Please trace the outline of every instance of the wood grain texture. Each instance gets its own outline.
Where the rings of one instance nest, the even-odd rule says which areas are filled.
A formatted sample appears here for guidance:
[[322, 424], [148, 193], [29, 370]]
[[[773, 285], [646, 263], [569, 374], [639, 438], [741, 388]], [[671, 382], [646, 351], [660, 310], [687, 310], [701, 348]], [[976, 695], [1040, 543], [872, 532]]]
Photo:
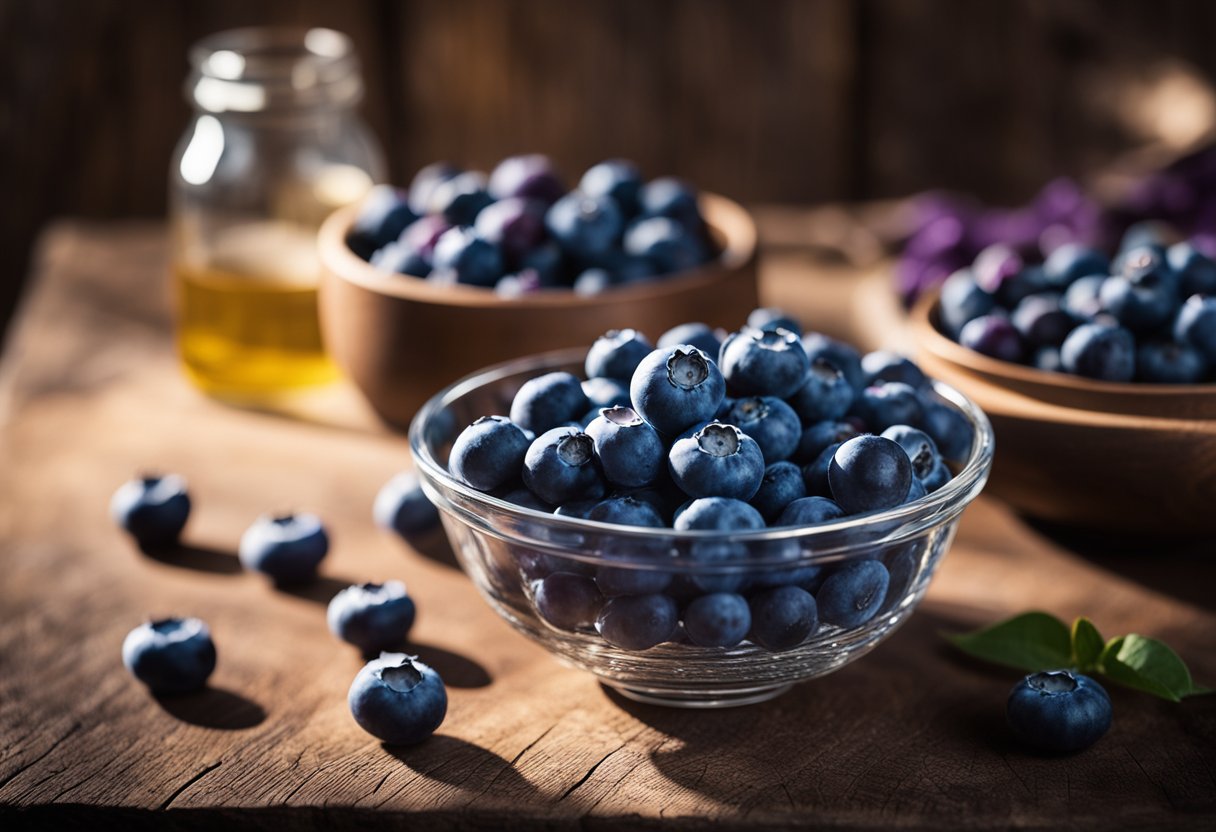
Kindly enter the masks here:
[[[190, 391], [175, 370], [161, 290], [165, 251], [159, 226], [60, 225], [44, 241], [35, 287], [3, 364], [0, 508], [5, 573], [0, 596], [0, 827], [12, 828], [245, 829], [487, 829], [832, 828], [1210, 829], [1216, 817], [1216, 699], [1170, 705], [1115, 688], [1112, 732], [1089, 752], [1066, 758], [1034, 758], [1013, 745], [1003, 726], [1003, 702], [1017, 674], [980, 667], [949, 652], [938, 635], [1032, 607], [1093, 618], [1108, 634], [1132, 630], [1165, 639], [1180, 649], [1201, 681], [1216, 681], [1216, 614], [1210, 593], [1216, 574], [1209, 546], [1196, 552], [1093, 544], [1068, 549], [983, 497], [969, 511], [925, 603], [904, 628], [864, 659], [767, 704], [723, 712], [681, 712], [630, 703], [553, 660], [490, 612], [438, 543], [411, 549], [376, 531], [369, 506], [379, 484], [410, 462], [404, 440], [359, 419], [312, 421], [224, 408]], [[413, 749], [387, 749], [361, 732], [348, 716], [344, 694], [361, 662], [326, 632], [323, 603], [349, 580], [403, 578], [420, 604], [415, 649], [448, 680], [451, 709], [437, 736]], [[158, 701], [124, 673], [118, 657], [123, 635], [149, 611], [200, 615], [212, 625], [221, 659], [209, 690]], [[236, 567], [234, 543], [258, 512], [286, 506], [313, 508], [331, 522], [335, 544], [321, 581], [297, 594], [280, 593]], [[135, 470], [150, 465], [187, 476], [197, 504], [180, 553], [158, 561], [139, 554], [105, 517], [110, 491]], [[764, 296], [792, 294], [792, 285], [830, 321], [819, 273], [800, 258], [773, 256], [761, 268]]]

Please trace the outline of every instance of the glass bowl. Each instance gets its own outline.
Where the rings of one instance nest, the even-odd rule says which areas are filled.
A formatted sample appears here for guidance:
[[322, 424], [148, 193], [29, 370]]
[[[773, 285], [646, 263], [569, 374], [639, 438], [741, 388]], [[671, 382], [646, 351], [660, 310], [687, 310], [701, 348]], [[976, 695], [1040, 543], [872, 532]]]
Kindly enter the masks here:
[[[734, 533], [629, 527], [555, 515], [518, 505], [468, 487], [447, 473], [447, 457], [456, 435], [479, 416], [508, 413], [512, 399], [524, 382], [547, 371], [566, 370], [580, 376], [586, 350], [566, 350], [503, 363], [454, 383], [427, 401], [410, 426], [409, 439], [424, 491], [438, 509], [457, 558], [487, 602], [514, 627], [566, 663], [591, 672], [629, 698], [652, 703], [688, 707], [719, 707], [764, 701], [787, 690], [792, 684], [826, 674], [864, 655], [902, 624], [920, 601], [955, 532], [960, 514], [985, 485], [993, 454], [993, 432], [983, 412], [955, 389], [935, 382], [936, 392], [969, 421], [975, 434], [969, 457], [948, 483], [927, 497], [889, 510], [810, 527], [786, 527]], [[775, 653], [748, 639], [733, 647], [703, 647], [693, 644], [678, 626], [672, 640], [638, 652], [611, 645], [591, 625], [559, 630], [538, 613], [535, 600], [538, 581], [557, 571], [591, 576], [610, 568], [618, 584], [659, 587], [681, 607], [698, 594], [714, 589], [742, 592], [783, 584], [797, 584], [813, 593], [841, 567], [863, 560], [880, 560], [889, 576], [883, 600], [866, 606], [869, 619], [848, 627], [824, 622], [799, 645]], [[710, 562], [692, 557], [694, 550], [709, 545], [731, 547], [732, 558]]]

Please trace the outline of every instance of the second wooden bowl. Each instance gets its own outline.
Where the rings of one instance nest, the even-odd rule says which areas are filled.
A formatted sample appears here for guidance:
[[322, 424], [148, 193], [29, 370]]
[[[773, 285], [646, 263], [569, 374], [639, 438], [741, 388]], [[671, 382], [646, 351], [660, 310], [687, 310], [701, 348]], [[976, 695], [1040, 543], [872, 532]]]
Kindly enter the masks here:
[[319, 232], [319, 251], [324, 271], [320, 299], [321, 320], [327, 349], [386, 423], [404, 429], [418, 408], [436, 391], [481, 367], [504, 360], [564, 347], [587, 346], [608, 329], [632, 327], [654, 338], [675, 325], [693, 320], [734, 329], [758, 303], [756, 273], [756, 228], [744, 208], [718, 195], [702, 194], [702, 212], [722, 254], [714, 261], [687, 273], [584, 297], [562, 289], [505, 300], [489, 290], [463, 286], [438, 286], [421, 279], [383, 273], [353, 254], [344, 242], [357, 208], [348, 207], [331, 214]]
[[1160, 534], [1216, 534], [1216, 390], [1212, 385], [1176, 386], [1101, 383], [1062, 374], [1053, 374], [985, 357], [954, 342], [938, 329], [937, 297], [925, 297], [912, 312], [912, 328], [923, 370], [968, 394], [990, 416], [996, 439], [996, 452], [988, 491], [1028, 514], [1056, 522], [1110, 532], [1142, 532]]

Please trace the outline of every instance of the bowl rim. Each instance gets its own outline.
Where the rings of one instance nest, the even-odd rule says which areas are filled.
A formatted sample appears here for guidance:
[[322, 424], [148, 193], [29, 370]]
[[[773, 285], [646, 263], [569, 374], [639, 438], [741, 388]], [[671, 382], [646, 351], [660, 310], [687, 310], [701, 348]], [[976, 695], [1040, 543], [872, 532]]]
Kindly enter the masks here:
[[[793, 540], [828, 539], [862, 529], [889, 529], [890, 533], [876, 539], [816, 547], [796, 560], [777, 556], [732, 560], [728, 565], [692, 563], [686, 559], [612, 558], [612, 566], [651, 569], [670, 569], [673, 564], [716, 572], [760, 566], [788, 566], [818, 562], [841, 553], [904, 540], [956, 517], [979, 493], [987, 479], [992, 463], [995, 441], [993, 429], [985, 413], [970, 398], [945, 383], [933, 380], [933, 390], [964, 413], [975, 432], [970, 455], [960, 471], [938, 490], [921, 499], [886, 510], [848, 517], [838, 521], [808, 526], [785, 526], [732, 532], [627, 526], [547, 513], [512, 503], [459, 482], [430, 452], [424, 439], [427, 424], [446, 406], [474, 390], [523, 372], [551, 371], [583, 361], [586, 351], [581, 347], [547, 352], [495, 364], [459, 379], [431, 397], [416, 414], [409, 427], [409, 444], [422, 487], [432, 501], [444, 501], [435, 482], [476, 504], [481, 504], [515, 519], [575, 533], [594, 533], [644, 541], [722, 541], [759, 544]], [[604, 562], [603, 555], [563, 548], [564, 557], [591, 562]]]
[[1167, 400], [1184, 396], [1193, 402], [1195, 395], [1216, 398], [1216, 382], [1188, 385], [1141, 382], [1114, 382], [1097, 380], [1062, 372], [1051, 372], [990, 357], [965, 347], [950, 338], [942, 331], [940, 323], [940, 288], [922, 295], [913, 306], [910, 315], [914, 331], [923, 347], [940, 358], [960, 367], [992, 377], [1008, 379], [1019, 382], [1023, 385], [1072, 392], [1087, 392], [1114, 397], [1138, 396], [1154, 400]]
[[318, 253], [326, 274], [376, 293], [406, 300], [475, 308], [543, 309], [599, 306], [638, 302], [692, 289], [701, 284], [708, 285], [745, 267], [755, 259], [758, 235], [754, 220], [742, 205], [724, 196], [709, 192], [700, 192], [698, 200], [707, 225], [723, 248], [717, 258], [700, 266], [659, 279], [616, 288], [593, 295], [580, 295], [569, 289], [544, 290], [515, 297], [503, 297], [490, 288], [461, 285], [436, 285], [423, 278], [386, 273], [375, 268], [351, 251], [345, 241], [359, 207], [358, 202], [337, 209], [324, 220], [318, 232]]

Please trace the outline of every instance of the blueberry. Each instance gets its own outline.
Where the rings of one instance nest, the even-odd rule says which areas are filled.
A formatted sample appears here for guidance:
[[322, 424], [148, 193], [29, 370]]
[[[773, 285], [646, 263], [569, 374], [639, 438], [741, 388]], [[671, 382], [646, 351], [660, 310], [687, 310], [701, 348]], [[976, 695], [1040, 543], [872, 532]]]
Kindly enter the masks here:
[[542, 289], [539, 278], [533, 270], [523, 270], [518, 273], [503, 275], [494, 285], [495, 294], [503, 298], [516, 298], [536, 293]]
[[613, 275], [607, 270], [600, 268], [590, 268], [581, 272], [575, 280], [572, 288], [575, 293], [582, 296], [591, 296], [599, 294], [618, 285]]
[[369, 259], [370, 264], [381, 271], [423, 278], [429, 276], [433, 268], [431, 257], [401, 241], [394, 241], [373, 252]]
[[1140, 345], [1137, 350], [1136, 361], [1136, 380], [1151, 383], [1178, 384], [1194, 384], [1202, 381], [1207, 371], [1207, 363], [1199, 352], [1192, 347], [1174, 342], [1151, 342]]
[[1166, 261], [1179, 278], [1180, 297], [1187, 298], [1195, 294], [1216, 294], [1216, 262], [1198, 250], [1190, 242], [1180, 242], [1168, 248]]
[[641, 361], [653, 351], [653, 347], [644, 335], [632, 329], [614, 329], [597, 338], [589, 350], [585, 360], [585, 371], [589, 378], [601, 376], [629, 382]]
[[574, 500], [595, 499], [601, 497], [605, 490], [604, 482], [595, 460], [593, 439], [572, 427], [557, 427], [538, 436], [528, 449], [524, 459], [523, 476], [525, 485], [544, 501], [558, 505]]
[[1037, 672], [1025, 677], [1011, 691], [1006, 708], [1008, 722], [1015, 735], [1026, 744], [1044, 751], [1062, 753], [1079, 751], [1092, 745], [1106, 733], [1112, 722], [1112, 709], [1108, 694], [1097, 682], [1087, 676], [1067, 670]]
[[866, 386], [873, 386], [888, 383], [898, 383], [905, 384], [915, 389], [920, 389], [929, 383], [923, 371], [911, 359], [897, 353], [886, 351], [875, 351], [864, 356], [860, 362], [866, 378]]
[[836, 452], [844, 442], [834, 442], [825, 447], [816, 457], [813, 461], [803, 467], [802, 472], [808, 495], [827, 497], [831, 497], [832, 493], [828, 474]]
[[504, 267], [501, 253], [497, 247], [476, 235], [472, 230], [465, 228], [451, 228], [443, 234], [435, 245], [431, 278], [437, 280], [436, 275], [447, 275], [456, 283], [485, 287], [493, 286], [503, 274]]
[[650, 217], [639, 219], [630, 225], [625, 233], [623, 242], [624, 250], [628, 255], [653, 263], [658, 273], [667, 274], [691, 270], [708, 259], [705, 247], [701, 240], [684, 225], [673, 219], [665, 217]]
[[1193, 295], [1184, 303], [1175, 321], [1173, 332], [1176, 340], [1195, 349], [1211, 364], [1216, 365], [1216, 297]]
[[[952, 479], [953, 475], [943, 460], [939, 459], [931, 471], [922, 477], [914, 475], [914, 486], [918, 483], [923, 486], [925, 492], [932, 493], [939, 489]], [[907, 501], [912, 501], [911, 493]]]
[[1061, 348], [1061, 362], [1067, 372], [1100, 380], [1122, 382], [1129, 381], [1134, 377], [1135, 363], [1135, 349], [1133, 335], [1124, 328], [1103, 323], [1088, 323], [1077, 327], [1066, 339]]
[[791, 502], [786, 507], [773, 525], [778, 526], [807, 526], [830, 522], [845, 517], [845, 510], [831, 499], [821, 496], [808, 496]]
[[1024, 298], [1034, 294], [1040, 294], [1053, 288], [1046, 280], [1041, 266], [1030, 265], [1025, 267], [1012, 277], [1003, 281], [998, 290], [996, 297], [998, 303], [1006, 309], [1016, 307]]
[[366, 731], [389, 745], [406, 745], [419, 743], [429, 737], [441, 724], [446, 714], [447, 698], [445, 686], [437, 673], [415, 657], [400, 653], [383, 653], [380, 657], [367, 663], [355, 677], [348, 695], [348, 703], [354, 720]]
[[1039, 293], [1027, 296], [1018, 303], [1011, 316], [1011, 321], [1027, 345], [1033, 348], [1048, 346], [1058, 348], [1078, 322], [1074, 316], [1063, 308], [1061, 295], [1051, 293]]
[[486, 189], [486, 179], [483, 174], [476, 172], [464, 172], [436, 185], [430, 196], [426, 213], [440, 215], [446, 221], [455, 226], [472, 226], [479, 212], [494, 201]]
[[495, 199], [502, 200], [515, 197], [537, 200], [546, 205], [554, 203], [567, 191], [550, 158], [541, 154], [529, 154], [505, 158], [494, 168], [489, 179], [488, 190]]
[[725, 402], [718, 414], [719, 420], [735, 426], [756, 441], [767, 464], [789, 458], [798, 447], [802, 432], [801, 421], [791, 406], [780, 399], [769, 396], [754, 396]]
[[140, 548], [149, 550], [176, 545], [189, 516], [191, 503], [184, 479], [179, 476], [170, 474], [165, 476], [147, 475], [126, 482], [117, 489], [111, 499], [109, 509], [112, 520], [130, 534]]
[[1173, 235], [1173, 231], [1164, 222], [1153, 220], [1143, 220], [1135, 223], [1128, 227], [1120, 240], [1119, 253], [1121, 255], [1139, 248], [1149, 248], [1164, 254], [1168, 241]]
[[517, 424], [504, 416], [482, 416], [464, 429], [454, 442], [449, 457], [448, 467], [453, 476], [467, 485], [481, 491], [491, 491], [514, 481], [520, 476], [530, 443], [527, 433]]
[[593, 259], [607, 252], [617, 244], [623, 230], [622, 214], [614, 201], [606, 197], [596, 198], [574, 191], [557, 200], [545, 215], [546, 227], [563, 250], [581, 259]]
[[760, 513], [766, 522], [771, 522], [777, 518], [786, 506], [798, 499], [808, 496], [800, 467], [790, 461], [778, 461], [767, 466], [759, 489], [750, 502]]
[[914, 475], [912, 478], [909, 490], [904, 502], [909, 503], [915, 502], [925, 497], [929, 492], [927, 487], [923, 481], [918, 477]]
[[940, 300], [940, 311], [941, 321], [946, 331], [956, 337], [958, 333], [966, 323], [992, 311], [996, 303], [994, 296], [978, 286], [970, 269], [962, 269], [950, 275], [942, 286]]
[[720, 350], [720, 368], [723, 376], [734, 393], [744, 395], [765, 395], [783, 399], [793, 395], [805, 381], [810, 362], [798, 336], [794, 333], [780, 329], [766, 331], [746, 328], [727, 337]]
[[373, 505], [373, 519], [380, 528], [393, 531], [405, 539], [430, 531], [439, 525], [439, 512], [423, 492], [417, 475], [412, 472], [402, 472], [391, 479], [379, 490]]
[[520, 271], [529, 270], [535, 272], [542, 288], [549, 288], [570, 285], [566, 272], [566, 262], [560, 247], [550, 240], [525, 253], [520, 260], [519, 265]]
[[668, 466], [673, 480], [680, 489], [692, 497], [730, 497], [746, 501], [754, 496], [763, 478], [765, 463], [763, 454], [758, 444], [735, 426], [710, 421], [698, 426], [688, 434], [674, 442], [668, 454]]
[[535, 591], [535, 603], [537, 611], [544, 620], [558, 629], [573, 631], [579, 628], [593, 626], [605, 599], [592, 579], [582, 575], [565, 572], [555, 572], [544, 577], [538, 584]]
[[694, 230], [698, 229], [702, 223], [696, 191], [692, 186], [681, 180], [669, 176], [652, 180], [644, 184], [639, 191], [639, 206], [641, 214], [648, 217], [667, 217], [675, 220]]
[[861, 355], [855, 348], [848, 344], [819, 333], [811, 333], [803, 334], [802, 343], [810, 364], [822, 357], [841, 371], [856, 391], [866, 386], [866, 375], [861, 365]]
[[819, 615], [823, 622], [847, 629], [857, 627], [872, 619], [882, 606], [887, 593], [890, 577], [887, 569], [881, 562], [874, 560], [859, 560], [839, 567], [826, 578], [816, 595]]
[[1179, 301], [1174, 283], [1168, 280], [1163, 281], [1155, 276], [1146, 276], [1137, 281], [1123, 276], [1111, 276], [1103, 282], [1099, 296], [1103, 311], [1107, 312], [1125, 327], [1135, 332], [1142, 332], [1156, 329], [1172, 319], [1179, 306]]
[[657, 347], [663, 349], [687, 344], [695, 347], [716, 360], [720, 350], [722, 340], [714, 329], [703, 323], [697, 322], [691, 322], [674, 327], [663, 334], [656, 343]]
[[389, 185], [377, 185], [370, 189], [362, 201], [347, 238], [347, 245], [363, 259], [368, 259], [372, 252], [397, 239], [407, 226], [418, 217], [409, 207], [407, 194]]
[[1113, 274], [1124, 278], [1136, 285], [1150, 287], [1167, 286], [1176, 291], [1180, 282], [1179, 278], [1170, 267], [1163, 246], [1147, 245], [1126, 250], [1120, 253], [1114, 265]]
[[473, 226], [477, 236], [494, 246], [501, 252], [507, 266], [513, 268], [522, 267], [524, 258], [545, 240], [544, 206], [539, 203], [520, 198], [508, 198], [488, 205], [479, 212]]
[[907, 454], [912, 465], [913, 474], [923, 480], [931, 475], [941, 462], [941, 456], [933, 439], [923, 431], [906, 425], [894, 425], [883, 431], [881, 436], [897, 443]]
[[238, 550], [240, 562], [247, 569], [260, 572], [271, 578], [276, 585], [291, 585], [313, 580], [316, 576], [317, 568], [329, 550], [328, 535], [319, 517], [310, 513], [285, 513], [261, 516], [242, 535]]
[[974, 439], [974, 429], [965, 416], [955, 407], [939, 399], [935, 396], [921, 397], [924, 405], [922, 424], [925, 431], [933, 440], [943, 458], [953, 462], [962, 463], [969, 457]]
[[998, 243], [987, 247], [979, 252], [972, 265], [972, 271], [977, 285], [982, 289], [995, 295], [1001, 292], [1007, 282], [1014, 280], [1023, 269], [1024, 265], [1022, 258], [1014, 249], [1007, 245]]
[[919, 424], [923, 421], [924, 408], [921, 398], [913, 387], [901, 382], [880, 382], [863, 389], [853, 403], [852, 412], [863, 420], [866, 426], [872, 430], [879, 431], [896, 424]]
[[1021, 335], [1010, 320], [1004, 314], [989, 314], [974, 319], [966, 324], [959, 333], [959, 344], [982, 354], [999, 360], [1011, 362], [1020, 362], [1024, 356], [1025, 348]]
[[207, 625], [198, 618], [168, 618], [149, 621], [130, 631], [124, 640], [122, 648], [123, 663], [136, 678], [156, 694], [182, 693], [196, 690], [204, 686], [216, 666], [216, 650]]
[[790, 314], [781, 309], [774, 307], [761, 307], [751, 311], [747, 318], [747, 326], [757, 329], [766, 330], [784, 329], [797, 335], [801, 338], [803, 331], [800, 322]]
[[616, 379], [600, 377], [591, 377], [581, 383], [582, 390], [598, 416], [598, 409], [630, 405], [628, 385], [628, 379], [623, 381]]
[[1107, 277], [1103, 275], [1090, 275], [1081, 278], [1072, 283], [1065, 292], [1062, 301], [1062, 307], [1076, 318], [1080, 320], [1088, 320], [1102, 312], [1101, 289]]
[[597, 164], [587, 170], [580, 181], [578, 188], [584, 193], [593, 197], [610, 197], [616, 202], [624, 216], [633, 216], [638, 210], [638, 196], [643, 181], [635, 165], [631, 162], [619, 159], [612, 159]]
[[412, 181], [409, 190], [409, 203], [415, 215], [422, 215], [428, 213], [433, 193], [438, 186], [460, 174], [461, 170], [450, 163], [444, 162], [438, 162], [424, 167], [417, 172]]
[[669, 640], [676, 634], [678, 623], [678, 610], [675, 601], [667, 595], [658, 594], [613, 597], [604, 604], [596, 620], [596, 629], [608, 644], [624, 649], [635, 651], [643, 651]]
[[415, 620], [416, 610], [414, 602], [407, 593], [405, 585], [399, 581], [388, 581], [383, 583], [366, 583], [353, 585], [339, 592], [330, 600], [327, 610], [327, 623], [332, 634], [358, 648], [366, 655], [372, 655], [402, 644]]
[[792, 649], [807, 640], [818, 628], [819, 623], [817, 605], [814, 597], [803, 589], [793, 586], [782, 586], [757, 592], [750, 598], [751, 624], [750, 639], [762, 647], [774, 652]]
[[655, 350], [640, 362], [631, 380], [630, 391], [634, 410], [664, 435], [674, 436], [689, 426], [712, 418], [725, 396], [725, 382], [716, 364], [703, 351], [688, 345], [679, 345]]
[[1066, 289], [1079, 279], [1090, 276], [1100, 276], [1104, 277], [1110, 273], [1110, 263], [1108, 258], [1100, 252], [1075, 243], [1067, 243], [1054, 249], [1043, 263], [1043, 273], [1048, 285], [1058, 290]]
[[834, 455], [828, 471], [828, 479], [834, 499], [848, 514], [857, 514], [890, 508], [903, 503], [911, 486], [912, 466], [908, 456], [902, 447], [892, 440], [878, 436], [864, 435], [849, 440], [841, 445]]
[[[739, 500], [720, 497], [709, 497], [692, 500], [677, 510], [673, 524], [676, 531], [712, 531], [728, 533], [764, 529], [764, 519], [755, 508]], [[714, 571], [692, 571], [686, 576], [690, 585], [697, 590], [704, 592], [732, 592], [742, 587], [745, 577], [742, 571], [729, 569], [731, 564], [746, 559], [748, 552], [746, 544], [717, 537], [693, 540], [689, 546], [689, 556], [698, 566], [717, 567]]]
[[683, 613], [684, 630], [694, 644], [705, 647], [732, 647], [743, 641], [751, 627], [751, 615], [747, 601], [738, 594], [723, 592], [702, 595], [690, 602]]
[[839, 444], [858, 435], [859, 431], [851, 423], [842, 421], [825, 421], [812, 424], [805, 428], [800, 437], [799, 444], [794, 455], [794, 461], [806, 464], [813, 463], [827, 447]]
[[497, 496], [504, 501], [522, 507], [545, 513], [555, 513], [555, 507], [542, 500], [525, 487], [516, 487]]
[[1030, 361], [1031, 366], [1046, 372], [1064, 372], [1060, 349], [1057, 347], [1048, 346], [1041, 347], [1034, 351]]
[[558, 371], [545, 374], [525, 382], [513, 398], [510, 412], [511, 420], [520, 427], [538, 435], [566, 423], [577, 420], [589, 409], [590, 404], [579, 380], [572, 373]]
[[591, 437], [605, 477], [610, 484], [623, 488], [641, 488], [655, 483], [664, 472], [666, 461], [666, 446], [658, 432], [627, 405], [603, 409], [587, 427], [585, 432]]
[[804, 383], [788, 398], [788, 402], [804, 425], [840, 419], [849, 411], [855, 396], [854, 389], [840, 369], [825, 358], [820, 357], [811, 362]]
[[919, 572], [921, 556], [927, 544], [922, 540], [912, 540], [883, 550], [881, 559], [890, 574], [886, 597], [880, 609], [880, 614], [895, 608], [905, 599], [912, 589]]

